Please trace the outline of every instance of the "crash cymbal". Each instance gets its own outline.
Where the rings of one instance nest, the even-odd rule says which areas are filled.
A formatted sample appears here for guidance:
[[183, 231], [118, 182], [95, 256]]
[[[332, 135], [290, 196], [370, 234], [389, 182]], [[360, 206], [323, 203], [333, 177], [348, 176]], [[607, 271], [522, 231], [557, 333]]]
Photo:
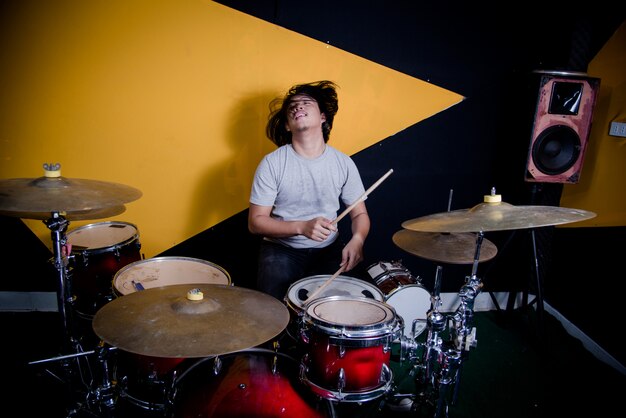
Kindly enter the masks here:
[[[76, 211], [68, 213], [62, 212], [60, 214], [70, 221], [99, 219], [116, 216], [125, 212], [126, 208], [123, 204], [120, 206], [116, 206], [100, 209], [81, 211]], [[0, 215], [14, 217], [18, 217], [26, 219], [32, 219], [45, 220], [51, 218], [53, 212], [20, 212], [0, 211]]]
[[75, 213], [79, 216], [87, 216], [88, 212], [115, 207], [119, 208], [125, 204], [141, 197], [142, 192], [132, 187], [120, 184], [95, 180], [65, 178], [60, 175], [60, 165], [49, 166], [45, 164], [45, 176], [33, 179], [27, 178], [17, 178], [0, 180], [0, 212], [17, 216], [33, 216], [38, 219], [45, 214], [55, 212], [64, 213], [69, 216]]
[[[393, 237], [393, 242], [400, 248], [410, 253], [429, 260], [445, 263], [456, 264], [473, 264], [477, 245], [476, 240], [477, 234], [473, 233], [447, 233], [425, 232], [414, 231], [405, 229], [395, 233]], [[480, 250], [479, 262], [487, 261], [493, 258], [497, 253], [497, 247], [490, 241], [483, 238], [481, 243]]]
[[[289, 322], [289, 312], [282, 302], [265, 293], [241, 287], [203, 283], [174, 285], [147, 289], [122, 296], [108, 303], [96, 312], [92, 324], [95, 334], [107, 343], [120, 349], [137, 354], [158, 357], [176, 357], [191, 358], [225, 354], [253, 347], [268, 341], [283, 331]], [[197, 288], [200, 293], [192, 292]]]
[[485, 196], [485, 202], [477, 205], [470, 209], [458, 210], [435, 214], [409, 220], [402, 223], [402, 227], [409, 230], [425, 232], [443, 232], [452, 233], [496, 231], [551, 226], [582, 221], [593, 218], [596, 214], [588, 211], [552, 206], [515, 206], [501, 201], [499, 195]]

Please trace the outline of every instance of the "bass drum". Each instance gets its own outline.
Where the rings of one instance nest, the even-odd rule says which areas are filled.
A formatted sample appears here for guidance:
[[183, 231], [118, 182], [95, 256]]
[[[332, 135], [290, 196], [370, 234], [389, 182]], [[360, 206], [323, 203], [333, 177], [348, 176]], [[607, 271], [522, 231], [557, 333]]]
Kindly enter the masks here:
[[189, 368], [177, 380], [172, 409], [172, 418], [197, 418], [210, 417], [247, 418], [251, 417], [266, 418], [284, 417], [309, 418], [336, 417], [331, 402], [312, 395], [298, 379], [298, 363], [292, 357], [262, 348], [251, 349], [201, 360]]

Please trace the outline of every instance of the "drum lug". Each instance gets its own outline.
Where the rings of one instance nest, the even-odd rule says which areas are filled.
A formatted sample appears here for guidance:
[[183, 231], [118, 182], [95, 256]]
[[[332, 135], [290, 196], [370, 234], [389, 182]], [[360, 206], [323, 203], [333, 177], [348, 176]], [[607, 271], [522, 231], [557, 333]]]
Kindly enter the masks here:
[[83, 264], [85, 268], [89, 266], [89, 256], [86, 252], [84, 253], [83, 253], [81, 257], [83, 261], [82, 264]]
[[301, 341], [306, 344], [309, 344], [310, 340], [305, 327], [301, 327], [299, 331]]
[[221, 372], [222, 366], [222, 361], [220, 357], [218, 356], [216, 356], [214, 361], [213, 370], [214, 375], [216, 376]]
[[338, 375], [338, 382], [337, 387], [339, 392], [341, 393], [345, 387], [346, 383], [346, 379], [345, 372], [343, 368], [340, 368]]
[[[339, 358], [344, 358], [346, 353], [346, 348], [343, 346], [339, 346]], [[342, 370], [343, 372], [343, 369]]]
[[299, 376], [301, 381], [304, 382], [307, 380], [306, 374], [308, 370], [307, 363], [308, 365], [308, 353], [306, 353], [302, 356], [300, 364], [300, 376]]
[[392, 373], [390, 369], [387, 364], [383, 363], [382, 365], [380, 378], [379, 383], [384, 384], [390, 382], [392, 378]]

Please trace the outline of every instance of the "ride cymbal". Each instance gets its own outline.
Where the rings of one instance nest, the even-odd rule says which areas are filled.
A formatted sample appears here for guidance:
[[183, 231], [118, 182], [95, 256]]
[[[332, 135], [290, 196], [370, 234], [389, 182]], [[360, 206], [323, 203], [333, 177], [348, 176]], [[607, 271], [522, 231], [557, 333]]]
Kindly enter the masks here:
[[[419, 257], [438, 262], [454, 264], [472, 264], [475, 258], [477, 245], [476, 240], [477, 234], [473, 233], [447, 233], [425, 232], [414, 231], [405, 229], [395, 233], [393, 237], [393, 242], [400, 248]], [[487, 261], [495, 257], [497, 250], [496, 246], [490, 241], [483, 238], [480, 249], [479, 262]]]
[[159, 357], [182, 357], [187, 358], [204, 357], [229, 353], [260, 345], [281, 333], [289, 322], [289, 311], [283, 303], [268, 294], [241, 287], [203, 283], [174, 285], [147, 289], [122, 296], [108, 303], [96, 312], [92, 324], [95, 334], [110, 345], [135, 354]]
[[477, 205], [470, 209], [458, 210], [435, 214], [409, 220], [402, 223], [402, 227], [409, 230], [425, 232], [439, 232], [456, 233], [496, 231], [551, 226], [576, 222], [594, 218], [596, 214], [588, 211], [552, 206], [516, 206], [500, 201], [499, 195], [485, 196], [485, 202]]
[[60, 176], [60, 165], [55, 165], [51, 167], [45, 164], [45, 176], [33, 179], [27, 178], [17, 178], [0, 180], [0, 213], [15, 216], [27, 217], [32, 216], [36, 219], [40, 219], [43, 214], [55, 212], [64, 213], [70, 216], [75, 214], [79, 217], [86, 216], [90, 212], [97, 215], [97, 211], [109, 208], [120, 208], [126, 203], [136, 200], [142, 196], [142, 192], [132, 187], [116, 183], [84, 179], [71, 179]]

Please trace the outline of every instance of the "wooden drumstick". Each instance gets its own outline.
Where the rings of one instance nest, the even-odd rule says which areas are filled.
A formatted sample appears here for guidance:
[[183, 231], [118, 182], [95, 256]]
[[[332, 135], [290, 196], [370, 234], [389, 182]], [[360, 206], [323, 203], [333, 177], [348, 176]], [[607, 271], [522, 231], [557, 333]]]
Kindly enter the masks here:
[[311, 300], [316, 296], [326, 287], [337, 277], [338, 277], [343, 270], [344, 270], [345, 266], [341, 266], [339, 270], [335, 273], [322, 285], [311, 294], [303, 303], [303, 304], [310, 300]]
[[344, 217], [361, 201], [362, 201], [377, 187], [390, 175], [393, 173], [393, 169], [391, 169], [378, 180], [368, 189], [352, 204], [341, 213], [332, 223], [336, 225], [340, 220]]

